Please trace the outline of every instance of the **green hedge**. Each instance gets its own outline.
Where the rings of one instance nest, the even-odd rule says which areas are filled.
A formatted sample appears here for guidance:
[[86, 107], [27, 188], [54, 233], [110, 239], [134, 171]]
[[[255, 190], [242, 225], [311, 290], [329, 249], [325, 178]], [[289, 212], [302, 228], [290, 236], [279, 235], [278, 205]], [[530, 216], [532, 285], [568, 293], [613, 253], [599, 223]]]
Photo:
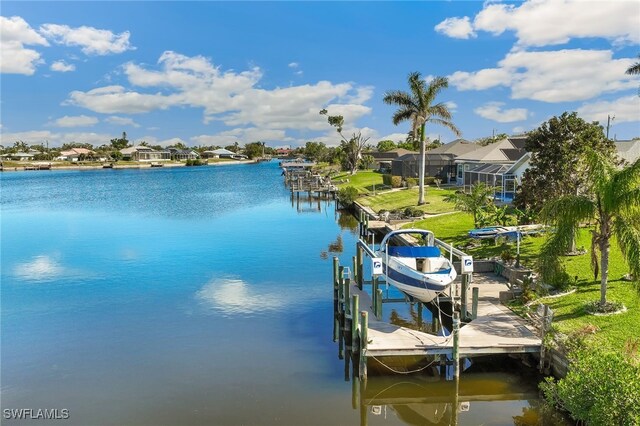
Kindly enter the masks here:
[[383, 181], [384, 185], [390, 186], [394, 188], [398, 188], [402, 186], [402, 177], [400, 176], [393, 176], [389, 174], [385, 174], [381, 177], [383, 177]]

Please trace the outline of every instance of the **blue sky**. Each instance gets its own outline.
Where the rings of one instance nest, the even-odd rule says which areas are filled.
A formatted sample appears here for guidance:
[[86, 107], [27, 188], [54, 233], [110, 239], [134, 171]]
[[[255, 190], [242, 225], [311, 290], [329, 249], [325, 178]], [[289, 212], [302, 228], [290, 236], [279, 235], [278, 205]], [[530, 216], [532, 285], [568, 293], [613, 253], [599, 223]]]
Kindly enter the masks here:
[[[606, 123], [608, 115], [614, 116], [610, 134], [621, 140], [640, 136], [640, 78], [623, 73], [640, 54], [640, 1], [537, 0], [521, 2], [172, 2], [1, 2], [1, 92], [0, 131], [5, 147], [18, 140], [55, 146], [74, 141], [100, 145], [126, 131], [131, 140], [168, 145], [180, 141], [190, 146], [242, 144], [262, 139], [272, 146], [301, 145], [312, 139], [335, 145], [339, 138], [317, 111], [326, 107], [330, 113], [344, 115], [348, 131], [361, 130], [374, 143], [382, 139], [399, 140], [410, 130], [409, 122], [394, 127], [390, 119], [395, 109], [381, 102], [386, 90], [407, 89], [407, 73], [419, 70], [424, 77], [447, 76], [451, 85], [437, 99], [450, 104], [454, 121], [468, 140], [503, 132], [512, 134], [533, 129], [552, 116], [575, 110], [585, 119]], [[449, 130], [431, 125], [426, 132], [447, 142], [455, 138]]]

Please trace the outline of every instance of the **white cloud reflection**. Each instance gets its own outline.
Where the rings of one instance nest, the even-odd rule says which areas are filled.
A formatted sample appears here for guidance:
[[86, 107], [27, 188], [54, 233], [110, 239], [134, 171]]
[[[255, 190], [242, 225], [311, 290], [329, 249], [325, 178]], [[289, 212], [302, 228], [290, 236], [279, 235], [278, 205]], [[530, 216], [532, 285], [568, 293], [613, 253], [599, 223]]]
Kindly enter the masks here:
[[200, 302], [209, 307], [222, 312], [227, 315], [244, 314], [251, 314], [266, 311], [272, 311], [281, 309], [287, 303], [287, 299], [283, 298], [282, 293], [275, 293], [260, 289], [253, 288], [243, 280], [225, 277], [227, 278], [214, 278], [197, 291], [195, 296]]
[[34, 257], [31, 261], [16, 265], [14, 269], [14, 275], [19, 279], [29, 281], [43, 281], [52, 280], [65, 274], [65, 268], [56, 261], [48, 256], [44, 255]]

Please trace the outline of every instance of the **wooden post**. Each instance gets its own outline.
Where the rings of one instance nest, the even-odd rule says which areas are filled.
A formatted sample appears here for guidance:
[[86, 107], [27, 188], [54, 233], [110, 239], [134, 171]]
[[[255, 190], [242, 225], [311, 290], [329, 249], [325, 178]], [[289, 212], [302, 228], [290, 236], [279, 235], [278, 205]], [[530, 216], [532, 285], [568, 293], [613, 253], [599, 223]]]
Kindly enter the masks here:
[[378, 288], [377, 287], [376, 294], [376, 302], [375, 311], [376, 317], [380, 320], [382, 320], [382, 313], [383, 315], [382, 308], [383, 293], [382, 289]]
[[347, 277], [344, 281], [343, 298], [345, 310], [345, 312], [347, 316], [351, 314], [350, 297], [350, 288], [351, 280]]
[[362, 290], [363, 282], [364, 282], [363, 275], [363, 251], [362, 247], [358, 244], [356, 248], [356, 256], [357, 264], [356, 268], [357, 284], [359, 289]]
[[361, 317], [360, 320], [361, 329], [360, 334], [360, 350], [359, 375], [361, 379], [367, 379], [367, 366], [366, 353], [368, 342], [368, 311], [361, 311], [360, 314]]
[[371, 308], [375, 311], [377, 303], [376, 301], [377, 297], [378, 282], [378, 278], [375, 274], [372, 278], [372, 304]]
[[338, 283], [339, 259], [336, 255], [334, 258], [333, 256], [333, 278], [334, 288], [337, 288]]
[[356, 293], [352, 297], [352, 305], [351, 309], [352, 317], [351, 327], [352, 341], [352, 353], [354, 354], [359, 353], [359, 346], [357, 341], [358, 337], [358, 332], [359, 318], [358, 314], [359, 310], [359, 297]]
[[549, 306], [544, 304], [544, 308], [541, 327], [541, 339], [540, 354], [540, 358], [539, 369], [542, 373], [544, 369], [544, 364], [546, 355], [545, 344], [544, 342], [547, 331], [547, 318], [549, 314]]
[[334, 342], [338, 341], [339, 327], [340, 327], [339, 320], [339, 262], [337, 257], [334, 257], [333, 261], [334, 273], [333, 297], [334, 301], [334, 313], [333, 340]]
[[479, 291], [479, 287], [473, 287], [472, 290], [472, 319], [476, 319], [477, 317], [478, 305]]
[[340, 265], [338, 269], [339, 273], [338, 280], [338, 297], [340, 303], [342, 300], [342, 292], [344, 280], [344, 266]]
[[418, 325], [420, 329], [422, 329], [423, 321], [423, 304], [422, 302], [418, 302], [417, 312], [418, 320]]
[[357, 265], [357, 260], [356, 256], [352, 256], [352, 264], [353, 278], [356, 283], [358, 282], [358, 278], [357, 276], [358, 272]]
[[467, 292], [468, 288], [469, 278], [468, 274], [462, 274], [461, 285], [461, 297], [462, 301], [461, 306], [461, 317], [462, 321], [466, 321], [468, 317], [468, 309]]
[[455, 310], [453, 313], [453, 373], [454, 379], [459, 379], [459, 336], [460, 322], [459, 313]]

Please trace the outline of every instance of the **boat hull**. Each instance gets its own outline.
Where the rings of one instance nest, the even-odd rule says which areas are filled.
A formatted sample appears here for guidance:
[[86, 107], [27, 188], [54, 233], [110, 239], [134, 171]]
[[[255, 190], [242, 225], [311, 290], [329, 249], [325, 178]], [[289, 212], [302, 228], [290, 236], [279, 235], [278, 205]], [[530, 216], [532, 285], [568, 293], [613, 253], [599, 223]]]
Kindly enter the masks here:
[[383, 262], [383, 268], [387, 282], [407, 294], [425, 303], [430, 302], [440, 294], [448, 289], [457, 276], [456, 270], [452, 268], [446, 273], [423, 273], [404, 265], [400, 262], [393, 258], [388, 258], [389, 265]]

